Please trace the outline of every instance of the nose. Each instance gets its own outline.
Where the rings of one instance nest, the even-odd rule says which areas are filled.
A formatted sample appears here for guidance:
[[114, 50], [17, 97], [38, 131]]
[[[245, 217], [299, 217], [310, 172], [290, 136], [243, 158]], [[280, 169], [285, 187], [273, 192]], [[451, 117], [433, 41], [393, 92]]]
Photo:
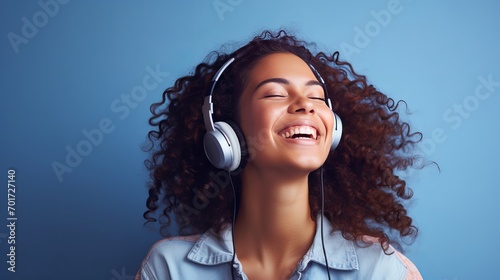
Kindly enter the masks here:
[[304, 96], [301, 96], [296, 98], [292, 104], [290, 104], [289, 108], [289, 112], [292, 113], [315, 113], [314, 106], [312, 100]]

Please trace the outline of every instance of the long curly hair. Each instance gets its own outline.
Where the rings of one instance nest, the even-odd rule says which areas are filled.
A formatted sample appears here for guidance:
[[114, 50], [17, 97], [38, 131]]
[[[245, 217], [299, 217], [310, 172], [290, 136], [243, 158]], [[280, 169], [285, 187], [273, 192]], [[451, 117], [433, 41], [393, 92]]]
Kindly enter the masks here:
[[[298, 39], [282, 30], [276, 33], [265, 31], [244, 46], [229, 54], [213, 52], [189, 75], [177, 79], [174, 85], [163, 92], [162, 100], [151, 106], [152, 116], [148, 123], [155, 128], [148, 133], [148, 146], [144, 149], [152, 154], [145, 163], [150, 172], [149, 195], [146, 205], [148, 209], [143, 215], [147, 222], [160, 222], [162, 235], [185, 235], [202, 233], [211, 228], [218, 232], [232, 220], [233, 195], [230, 182], [233, 178], [238, 205], [241, 183], [238, 169], [230, 179], [227, 172], [219, 170], [212, 166], [206, 157], [203, 147], [203, 137], [206, 131], [201, 110], [205, 94], [216, 71], [231, 57], [238, 57], [221, 77], [213, 96], [214, 108], [214, 120], [237, 121], [237, 106], [239, 97], [248, 79], [249, 72], [259, 59], [269, 54], [288, 52], [298, 56], [315, 67], [324, 79], [335, 112], [343, 119], [343, 134], [339, 146], [329, 154], [324, 166], [325, 217], [331, 222], [335, 230], [340, 230], [345, 238], [358, 242], [365, 236], [377, 237], [386, 253], [390, 244], [397, 244], [403, 239], [416, 237], [418, 231], [408, 214], [404, 203], [412, 197], [412, 191], [398, 173], [414, 166], [418, 157], [414, 151], [415, 145], [423, 138], [419, 132], [412, 132], [408, 123], [401, 120], [397, 109], [399, 104], [368, 83], [366, 77], [355, 72], [350, 63], [339, 60], [337, 52], [330, 55], [323, 52], [311, 53], [310, 49], [316, 49], [315, 45]], [[320, 171], [316, 170], [309, 175], [309, 199], [312, 219], [316, 218], [320, 210]], [[179, 231], [172, 234], [171, 230], [178, 227]]]

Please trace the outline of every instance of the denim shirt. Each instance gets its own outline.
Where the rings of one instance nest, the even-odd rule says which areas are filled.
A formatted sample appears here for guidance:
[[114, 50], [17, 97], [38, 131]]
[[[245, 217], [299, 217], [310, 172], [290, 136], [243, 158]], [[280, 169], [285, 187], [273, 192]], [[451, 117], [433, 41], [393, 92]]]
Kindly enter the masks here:
[[[136, 278], [144, 280], [190, 279], [216, 280], [231, 279], [232, 240], [230, 226], [221, 232], [221, 239], [217, 238], [212, 230], [200, 235], [162, 239], [154, 245], [144, 260]], [[352, 279], [363, 280], [367, 279], [382, 280], [415, 280], [422, 279], [417, 269], [405, 256], [391, 248], [394, 253], [389, 255], [385, 254], [379, 243], [358, 246], [355, 242], [344, 239], [341, 233], [336, 231], [331, 234], [332, 228], [328, 220], [324, 218], [324, 239], [331, 279], [348, 280]], [[320, 226], [317, 227], [313, 243], [298, 265], [289, 279], [315, 280], [328, 279], [322, 245]], [[234, 265], [235, 279], [248, 280], [236, 255]]]

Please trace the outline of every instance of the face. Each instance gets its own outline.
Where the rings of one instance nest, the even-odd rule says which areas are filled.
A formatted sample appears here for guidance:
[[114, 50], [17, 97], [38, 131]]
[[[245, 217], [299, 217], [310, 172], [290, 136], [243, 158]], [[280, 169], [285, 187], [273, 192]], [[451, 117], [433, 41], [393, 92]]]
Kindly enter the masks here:
[[240, 126], [247, 141], [250, 157], [248, 165], [269, 169], [280, 169], [294, 171], [301, 170], [310, 172], [320, 167], [327, 158], [332, 140], [333, 114], [325, 102], [323, 89], [310, 68], [302, 59], [292, 53], [278, 53], [268, 55], [260, 59], [250, 71], [248, 82], [239, 101], [239, 112]]

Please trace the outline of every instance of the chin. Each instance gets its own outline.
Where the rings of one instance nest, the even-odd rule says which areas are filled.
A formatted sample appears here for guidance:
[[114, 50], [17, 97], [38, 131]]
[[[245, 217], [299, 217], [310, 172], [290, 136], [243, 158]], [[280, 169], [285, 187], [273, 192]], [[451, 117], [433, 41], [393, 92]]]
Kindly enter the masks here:
[[302, 159], [301, 158], [297, 159], [292, 168], [295, 169], [310, 173], [310, 172], [314, 171], [318, 169], [324, 164], [324, 159], [323, 161], [316, 158], [312, 159], [310, 158], [306, 158]]

